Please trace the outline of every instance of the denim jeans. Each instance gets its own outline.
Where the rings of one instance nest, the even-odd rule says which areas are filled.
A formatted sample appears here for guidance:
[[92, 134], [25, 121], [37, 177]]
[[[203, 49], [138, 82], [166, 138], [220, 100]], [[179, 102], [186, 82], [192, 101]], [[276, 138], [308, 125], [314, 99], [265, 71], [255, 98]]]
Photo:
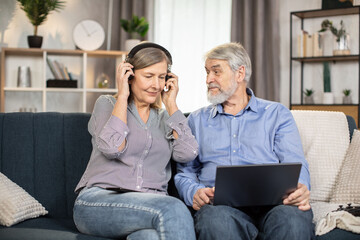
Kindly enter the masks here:
[[168, 196], [152, 193], [145, 193], [133, 192], [121, 193], [96, 187], [93, 187], [82, 190], [76, 200], [74, 207], [74, 221], [79, 231], [86, 234], [111, 238], [122, 238], [126, 237], [131, 240], [140, 239], [163, 240], [167, 239], [172, 240], [195, 239], [193, 219], [189, 211], [183, 202], [176, 198]]
[[278, 240], [285, 239], [298, 240], [307, 240], [314, 239], [314, 226], [312, 222], [313, 217], [312, 210], [306, 211], [300, 211], [296, 206], [281, 205], [273, 207], [256, 207], [239, 209], [220, 205], [216, 206], [210, 205], [204, 205], [195, 215], [195, 228], [197, 236], [199, 240], [219, 239], [225, 240], [236, 239], [255, 239]]

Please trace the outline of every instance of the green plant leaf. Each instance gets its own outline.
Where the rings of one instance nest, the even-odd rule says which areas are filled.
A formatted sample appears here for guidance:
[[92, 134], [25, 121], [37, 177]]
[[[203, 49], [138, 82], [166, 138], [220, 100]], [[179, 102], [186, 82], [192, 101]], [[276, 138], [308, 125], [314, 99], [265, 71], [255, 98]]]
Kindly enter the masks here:
[[138, 34], [139, 36], [144, 37], [146, 34], [149, 28], [149, 24], [148, 23], [144, 17], [139, 18], [139, 17], [135, 15], [134, 14], [130, 20], [122, 19], [120, 20], [120, 24], [124, 31], [130, 34], [131, 36], [131, 38], [136, 38], [135, 34], [134, 33]]
[[31, 23], [34, 27], [34, 35], [37, 35], [37, 27], [43, 23], [47, 20], [47, 16], [53, 11], [59, 11], [65, 7], [65, 1], [55, 0], [16, 0], [20, 3], [20, 7], [26, 14]]

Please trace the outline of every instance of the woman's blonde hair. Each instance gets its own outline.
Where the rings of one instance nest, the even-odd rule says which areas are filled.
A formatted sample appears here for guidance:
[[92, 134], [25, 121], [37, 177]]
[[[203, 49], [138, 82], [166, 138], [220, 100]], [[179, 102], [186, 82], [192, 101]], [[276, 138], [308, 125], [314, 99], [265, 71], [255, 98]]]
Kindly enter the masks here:
[[[127, 62], [134, 66], [133, 71], [135, 71], [138, 69], [142, 69], [161, 62], [165, 60], [167, 63], [168, 72], [171, 66], [171, 61], [165, 53], [161, 50], [157, 48], [150, 47], [148, 48], [144, 48], [140, 50], [131, 58], [129, 58]], [[156, 109], [160, 109], [162, 107], [161, 96], [160, 94], [159, 96], [154, 103], [149, 106]], [[129, 83], [130, 94], [128, 99], [128, 103], [129, 102], [133, 100], [130, 84]], [[117, 98], [118, 94], [115, 94], [114, 97]]]

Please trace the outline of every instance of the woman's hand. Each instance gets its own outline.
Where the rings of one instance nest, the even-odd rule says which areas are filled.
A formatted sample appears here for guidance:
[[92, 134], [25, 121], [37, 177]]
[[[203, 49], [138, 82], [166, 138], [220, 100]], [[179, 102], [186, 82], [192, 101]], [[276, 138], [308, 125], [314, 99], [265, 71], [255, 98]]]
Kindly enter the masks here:
[[116, 73], [116, 79], [118, 91], [118, 97], [126, 99], [128, 98], [130, 94], [129, 85], [128, 79], [130, 75], [134, 75], [133, 70], [132, 71], [133, 66], [129, 63], [125, 62], [123, 62], [118, 65]]
[[178, 76], [172, 73], [169, 73], [167, 74], [171, 77], [167, 80], [169, 81], [166, 81], [165, 86], [168, 90], [169, 91], [163, 91], [162, 94], [162, 100], [166, 108], [166, 109], [170, 116], [178, 110], [178, 108], [176, 104], [176, 98], [179, 90], [178, 83]]

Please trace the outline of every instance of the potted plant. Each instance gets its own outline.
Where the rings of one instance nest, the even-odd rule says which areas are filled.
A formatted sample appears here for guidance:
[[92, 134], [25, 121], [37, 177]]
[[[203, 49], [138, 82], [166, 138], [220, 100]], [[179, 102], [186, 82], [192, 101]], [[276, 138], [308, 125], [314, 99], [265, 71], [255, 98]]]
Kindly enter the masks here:
[[140, 37], [144, 37], [148, 31], [149, 27], [149, 23], [147, 21], [144, 17], [139, 18], [139, 17], [135, 15], [134, 14], [130, 20], [122, 19], [120, 20], [120, 24], [124, 31], [128, 33], [130, 35], [130, 39], [126, 40], [125, 45], [125, 51], [130, 51], [134, 46], [140, 42]]
[[314, 90], [312, 89], [304, 89], [306, 90], [302, 92], [305, 94], [305, 104], [314, 104], [314, 101], [313, 96]]
[[65, 1], [53, 0], [17, 0], [20, 4], [20, 8], [25, 12], [31, 23], [34, 27], [34, 34], [28, 36], [28, 44], [30, 48], [40, 48], [42, 44], [42, 36], [37, 36], [38, 26], [39, 26], [46, 21], [48, 14], [53, 11], [58, 11], [65, 7]]
[[328, 30], [332, 31], [331, 32], [334, 36], [334, 46], [333, 55], [348, 55], [350, 54], [349, 43], [350, 36], [346, 32], [343, 21], [341, 19], [340, 24], [340, 29], [335, 28], [333, 25], [332, 21], [325, 19], [321, 24], [321, 30], [318, 31], [320, 32], [324, 32]]
[[343, 103], [346, 104], [352, 104], [352, 100], [350, 94], [351, 96], [351, 89], [344, 89], [343, 92], [344, 96], [343, 97]]

